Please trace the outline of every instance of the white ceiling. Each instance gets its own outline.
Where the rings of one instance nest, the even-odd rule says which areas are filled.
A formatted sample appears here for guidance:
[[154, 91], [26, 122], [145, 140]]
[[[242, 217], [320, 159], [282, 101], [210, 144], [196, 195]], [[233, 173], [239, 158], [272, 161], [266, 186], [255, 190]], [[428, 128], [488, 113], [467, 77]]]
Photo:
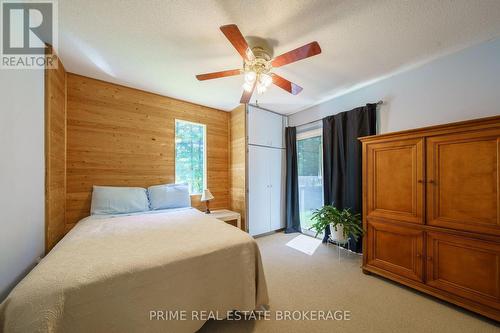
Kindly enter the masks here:
[[67, 71], [221, 109], [232, 110], [237, 106], [241, 97], [243, 77], [231, 77], [201, 82], [195, 79], [195, 74], [238, 68], [242, 65], [239, 55], [219, 30], [219, 26], [232, 23], [237, 24], [244, 35], [265, 38], [274, 46], [275, 56], [315, 40], [319, 42], [323, 52], [317, 56], [276, 69], [275, 72], [304, 88], [300, 95], [294, 96], [273, 85], [264, 95], [253, 94], [252, 103], [257, 99], [260, 106], [285, 114], [290, 114], [331, 98], [353, 87], [401, 69], [466, 47], [479, 42], [500, 36], [500, 0], [255, 0], [165, 0], [161, 1], [77, 0], [59, 0], [59, 52]]

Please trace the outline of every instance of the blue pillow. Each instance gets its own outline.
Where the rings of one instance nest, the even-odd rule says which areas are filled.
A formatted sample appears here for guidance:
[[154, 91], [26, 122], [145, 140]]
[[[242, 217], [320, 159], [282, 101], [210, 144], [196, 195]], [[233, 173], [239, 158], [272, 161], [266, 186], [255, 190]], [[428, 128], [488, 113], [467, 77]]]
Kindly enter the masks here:
[[189, 207], [191, 206], [191, 201], [190, 197], [188, 184], [166, 184], [160, 185], [152, 186], [148, 188], [148, 194], [150, 202], [150, 206], [152, 210]]
[[138, 187], [123, 187], [101, 186], [93, 186], [91, 209], [91, 215], [119, 214], [148, 211], [149, 209], [149, 203], [146, 189]]

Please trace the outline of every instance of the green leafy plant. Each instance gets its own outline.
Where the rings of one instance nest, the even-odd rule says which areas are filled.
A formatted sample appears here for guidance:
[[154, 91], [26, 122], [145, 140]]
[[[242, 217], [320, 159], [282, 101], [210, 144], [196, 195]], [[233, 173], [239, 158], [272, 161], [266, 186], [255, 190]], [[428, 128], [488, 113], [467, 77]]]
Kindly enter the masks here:
[[312, 225], [309, 229], [314, 229], [316, 232], [315, 238], [320, 233], [324, 231], [329, 224], [331, 223], [336, 232], [338, 226], [343, 226], [343, 234], [344, 238], [352, 237], [356, 240], [363, 234], [363, 230], [361, 226], [361, 221], [360, 214], [353, 214], [348, 208], [341, 210], [332, 205], [326, 205], [321, 208], [314, 211], [310, 219], [314, 221]]

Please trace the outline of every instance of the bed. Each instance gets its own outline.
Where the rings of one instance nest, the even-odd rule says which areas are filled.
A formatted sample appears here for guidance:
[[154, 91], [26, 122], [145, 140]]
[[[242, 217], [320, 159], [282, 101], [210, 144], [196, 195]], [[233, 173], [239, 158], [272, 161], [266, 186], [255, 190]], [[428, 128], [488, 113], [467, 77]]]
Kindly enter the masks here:
[[[238, 229], [192, 208], [183, 208], [110, 216], [91, 216], [80, 221], [32, 271], [15, 288], [0, 306], [0, 331], [15, 332], [193, 332], [199, 329], [205, 322], [199, 311], [213, 313], [222, 319], [230, 310], [252, 311], [268, 304], [267, 288], [258, 247], [252, 237]], [[175, 312], [183, 312], [185, 320], [176, 320]], [[171, 316], [159, 316], [153, 314], [162, 312]]]

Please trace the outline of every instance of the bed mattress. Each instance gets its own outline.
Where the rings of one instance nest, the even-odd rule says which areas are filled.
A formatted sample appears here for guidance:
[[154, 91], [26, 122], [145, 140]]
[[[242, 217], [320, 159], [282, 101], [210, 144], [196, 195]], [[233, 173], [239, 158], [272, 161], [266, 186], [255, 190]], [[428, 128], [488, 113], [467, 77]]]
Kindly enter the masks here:
[[[268, 303], [267, 289], [258, 246], [252, 237], [238, 229], [191, 208], [122, 216], [89, 217], [79, 222], [25, 278], [18, 284], [0, 306], [0, 329], [7, 332], [194, 332], [204, 324], [205, 320], [195, 314], [206, 312], [217, 313], [219, 317], [232, 310], [250, 311]], [[182, 319], [152, 316], [159, 311], [172, 314], [179, 312], [186, 314]]]

